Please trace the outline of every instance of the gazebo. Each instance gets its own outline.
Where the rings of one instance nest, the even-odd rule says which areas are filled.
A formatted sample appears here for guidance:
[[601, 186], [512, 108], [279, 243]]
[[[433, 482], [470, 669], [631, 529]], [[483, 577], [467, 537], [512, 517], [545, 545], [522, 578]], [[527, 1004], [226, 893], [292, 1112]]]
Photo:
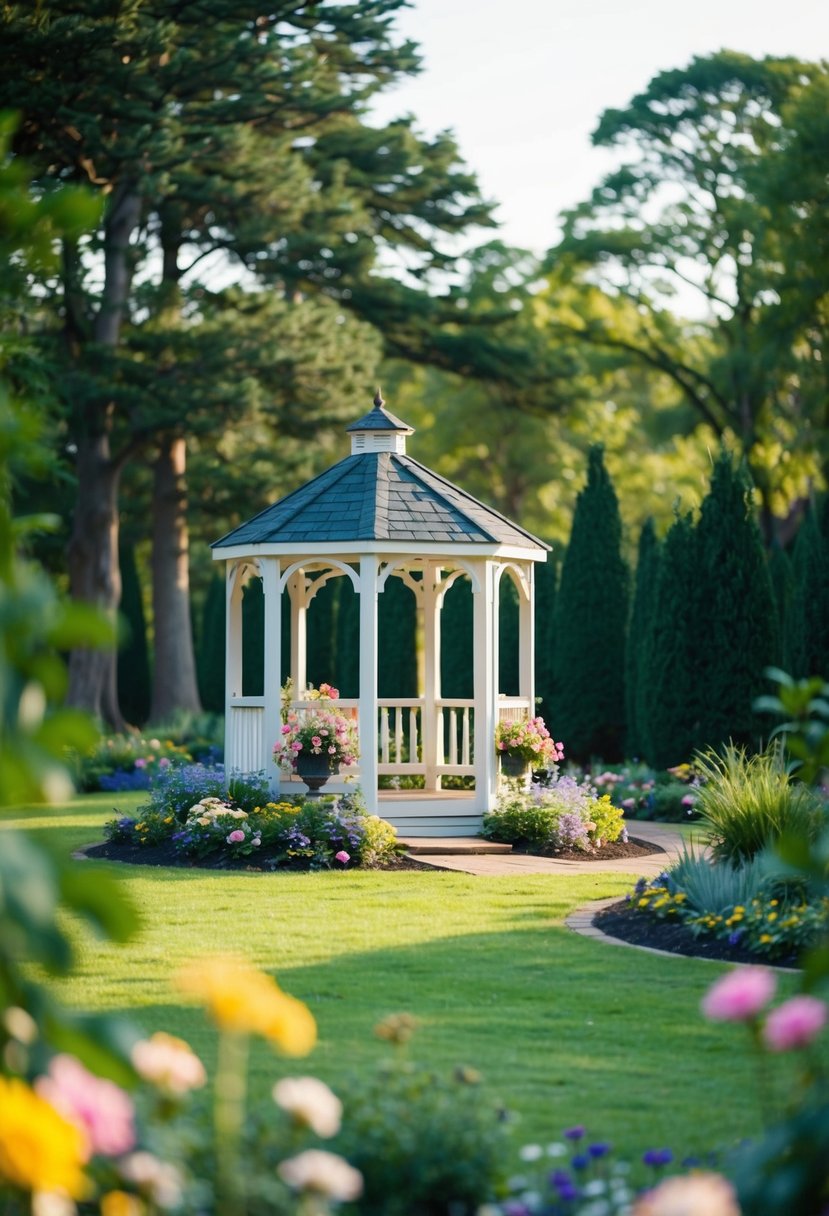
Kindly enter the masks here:
[[[415, 431], [387, 410], [378, 392], [370, 412], [347, 428], [351, 438], [351, 454], [213, 544], [213, 558], [226, 564], [226, 771], [266, 771], [274, 793], [305, 789], [279, 772], [271, 752], [281, 728], [281, 686], [289, 674], [297, 711], [305, 710], [307, 617], [316, 593], [332, 578], [348, 578], [359, 597], [359, 697], [337, 702], [341, 711], [357, 720], [360, 746], [358, 781], [370, 811], [392, 822], [402, 835], [475, 835], [497, 794], [498, 766], [493, 737], [498, 720], [522, 718], [534, 712], [534, 563], [546, 560], [547, 545], [406, 454], [406, 441]], [[378, 601], [391, 577], [401, 579], [415, 596], [421, 657], [418, 694], [415, 698], [378, 698]], [[444, 698], [441, 689], [441, 610], [446, 593], [460, 577], [471, 581], [473, 605], [473, 698]], [[242, 591], [250, 577], [261, 577], [264, 594], [264, 696], [242, 696]], [[519, 608], [518, 696], [499, 693], [499, 588], [505, 574], [516, 584]], [[290, 604], [290, 672], [281, 671], [283, 592]], [[326, 789], [348, 789], [333, 778]]]

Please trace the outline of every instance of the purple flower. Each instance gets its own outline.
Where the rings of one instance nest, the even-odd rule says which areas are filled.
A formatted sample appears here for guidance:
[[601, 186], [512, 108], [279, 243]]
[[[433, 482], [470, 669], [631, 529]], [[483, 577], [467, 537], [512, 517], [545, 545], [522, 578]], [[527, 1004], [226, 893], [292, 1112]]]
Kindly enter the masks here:
[[669, 1164], [673, 1159], [673, 1152], [669, 1149], [665, 1148], [663, 1149], [650, 1149], [645, 1152], [642, 1157], [643, 1163], [654, 1167], [660, 1167]]
[[599, 1159], [609, 1154], [611, 1147], [609, 1143], [599, 1143], [595, 1143], [588, 1146], [588, 1152], [591, 1158], [595, 1159]]
[[586, 1154], [576, 1154], [571, 1159], [571, 1165], [573, 1169], [578, 1170], [586, 1169], [590, 1163], [590, 1157]]
[[577, 1141], [583, 1138], [585, 1134], [585, 1128], [581, 1125], [577, 1125], [565, 1130], [563, 1134], [566, 1139], [574, 1141]]

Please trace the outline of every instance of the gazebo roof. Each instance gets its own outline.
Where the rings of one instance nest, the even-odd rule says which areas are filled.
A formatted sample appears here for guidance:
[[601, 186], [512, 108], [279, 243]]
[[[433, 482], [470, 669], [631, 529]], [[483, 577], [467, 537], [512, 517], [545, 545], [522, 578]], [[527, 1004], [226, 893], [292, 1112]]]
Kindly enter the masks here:
[[[312, 543], [392, 541], [447, 545], [458, 544], [505, 545], [544, 550], [550, 547], [516, 524], [405, 454], [405, 450], [356, 450], [354, 437], [352, 454], [213, 543], [214, 549], [236, 546]], [[372, 411], [347, 429], [365, 435], [411, 434], [413, 429], [386, 411], [378, 394]]]

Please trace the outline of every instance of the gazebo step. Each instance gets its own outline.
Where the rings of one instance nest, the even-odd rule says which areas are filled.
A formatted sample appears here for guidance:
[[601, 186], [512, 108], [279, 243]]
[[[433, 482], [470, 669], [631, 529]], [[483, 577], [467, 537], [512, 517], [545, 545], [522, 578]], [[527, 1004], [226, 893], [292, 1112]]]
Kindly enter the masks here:
[[512, 846], [508, 844], [491, 842], [478, 837], [422, 837], [400, 836], [398, 841], [405, 846], [411, 855], [458, 855], [481, 854], [503, 854], [511, 852]]

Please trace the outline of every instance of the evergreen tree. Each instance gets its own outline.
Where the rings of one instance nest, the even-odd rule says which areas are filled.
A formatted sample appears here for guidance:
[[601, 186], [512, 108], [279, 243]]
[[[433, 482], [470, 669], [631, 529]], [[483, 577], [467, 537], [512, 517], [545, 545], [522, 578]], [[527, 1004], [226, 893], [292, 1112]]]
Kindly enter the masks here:
[[417, 657], [415, 644], [416, 632], [416, 605], [414, 595], [400, 578], [390, 577], [386, 582], [384, 591], [378, 598], [378, 692], [380, 697], [417, 697]]
[[649, 633], [656, 603], [659, 547], [652, 518], [648, 519], [642, 529], [638, 549], [634, 596], [627, 638], [625, 672], [626, 676], [627, 756], [640, 757], [643, 752], [644, 724], [646, 720], [646, 706], [641, 699]]
[[336, 658], [333, 678], [330, 682], [334, 683], [343, 697], [356, 698], [359, 692], [360, 596], [354, 589], [350, 579], [346, 576], [335, 580], [338, 594], [336, 633]]
[[569, 756], [583, 761], [597, 755], [609, 762], [623, 758], [625, 735], [624, 658], [628, 600], [628, 571], [621, 554], [621, 523], [616, 495], [604, 465], [601, 445], [589, 450], [587, 484], [577, 498], [570, 541], [564, 559], [556, 605], [556, 645], [554, 723]]
[[203, 607], [202, 622], [197, 651], [199, 688], [202, 704], [206, 711], [221, 714], [225, 711], [226, 585], [225, 578], [216, 573], [209, 583]]
[[245, 696], [261, 696], [264, 692], [264, 597], [262, 579], [254, 576], [244, 586], [242, 600], [242, 687], [241, 694]]
[[499, 692], [509, 696], [517, 696], [519, 691], [519, 605], [518, 594], [514, 580], [506, 573], [500, 580], [499, 593]]
[[554, 619], [557, 577], [557, 564], [550, 552], [545, 563], [537, 563], [535, 570], [535, 682], [539, 713], [544, 716], [555, 738], [560, 737], [554, 731], [553, 710], [553, 690], [554, 644], [555, 640]]
[[787, 644], [787, 621], [793, 588], [793, 573], [792, 562], [785, 549], [778, 543], [774, 543], [769, 553], [769, 569], [781, 641], [780, 646], [781, 654], [785, 667], [785, 656]]
[[456, 698], [470, 698], [474, 696], [473, 627], [473, 594], [470, 580], [462, 576], [453, 584], [444, 597], [441, 622], [441, 689], [443, 697]]
[[795, 543], [792, 560], [792, 587], [785, 621], [784, 666], [792, 676], [799, 678], [815, 675], [826, 676], [829, 671], [829, 589], [827, 569], [829, 565], [829, 544], [822, 534], [817, 511], [810, 505], [802, 521]]
[[701, 506], [696, 545], [696, 578], [695, 665], [698, 687], [698, 714], [694, 741], [696, 748], [716, 747], [730, 739], [742, 744], [751, 744], [760, 732], [751, 704], [765, 689], [764, 668], [779, 661], [779, 632], [770, 574], [751, 496], [751, 488], [744, 471], [736, 467], [730, 453], [722, 452], [714, 465], [709, 492]]
[[122, 710], [128, 722], [141, 727], [149, 717], [151, 679], [145, 617], [140, 583], [133, 545], [123, 540], [118, 548], [122, 587], [120, 606], [120, 613], [124, 629], [124, 639], [119, 648], [117, 665], [119, 694]]
[[699, 687], [695, 668], [696, 626], [696, 540], [691, 515], [676, 518], [665, 539], [657, 564], [655, 599], [650, 622], [643, 639], [637, 701], [637, 724], [644, 757], [653, 767], [664, 768], [686, 761], [692, 755], [697, 733]]

